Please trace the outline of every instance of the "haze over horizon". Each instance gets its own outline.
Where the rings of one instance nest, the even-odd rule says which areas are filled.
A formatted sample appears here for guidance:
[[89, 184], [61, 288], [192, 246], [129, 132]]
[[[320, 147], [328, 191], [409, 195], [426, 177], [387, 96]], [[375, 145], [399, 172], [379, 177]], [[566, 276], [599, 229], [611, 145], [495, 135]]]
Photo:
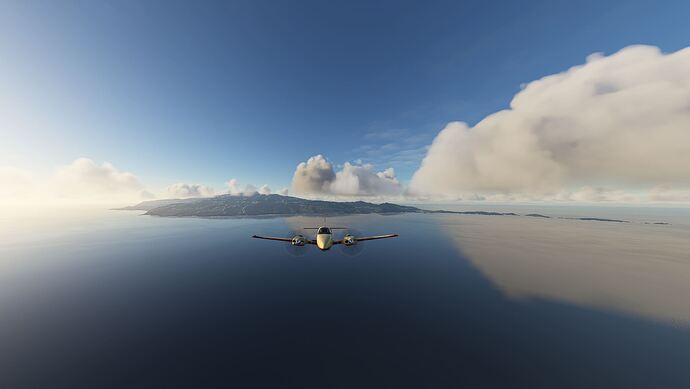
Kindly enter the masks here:
[[7, 3], [0, 5], [0, 122], [0, 200], [5, 203], [127, 203], [149, 199], [205, 197], [221, 194], [280, 193], [312, 198], [411, 201], [455, 201], [668, 204], [690, 205], [690, 50], [687, 2], [676, 1], [658, 5], [643, 1], [584, 2], [538, 1], [525, 5], [476, 2], [437, 2], [433, 4], [349, 3], [336, 6], [307, 1], [299, 5], [241, 2], [211, 3], [192, 9], [181, 4], [121, 2], [109, 4]]

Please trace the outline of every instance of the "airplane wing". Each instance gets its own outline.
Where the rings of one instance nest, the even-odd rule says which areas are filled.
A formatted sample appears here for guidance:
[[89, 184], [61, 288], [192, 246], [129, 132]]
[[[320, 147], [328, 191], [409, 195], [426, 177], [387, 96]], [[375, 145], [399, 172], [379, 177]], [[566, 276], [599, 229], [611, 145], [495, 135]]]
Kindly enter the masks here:
[[[288, 242], [292, 242], [292, 238], [291, 238], [269, 237], [256, 235], [253, 235], [252, 238], [262, 239], [267, 240], [271, 240]], [[308, 244], [315, 244], [317, 243], [313, 240], [305, 239], [305, 243]]]
[[386, 235], [373, 236], [365, 237], [355, 237], [356, 241], [360, 242], [361, 241], [373, 240], [380, 239], [391, 238], [400, 236], [397, 234], [388, 234]]
[[[390, 238], [397, 237], [400, 235], [398, 234], [388, 234], [386, 235], [373, 236], [363, 237], [355, 237], [355, 240], [358, 242], [372, 240]], [[343, 240], [342, 239], [340, 240], [334, 240], [333, 242], [334, 246], [336, 244], [343, 244]]]

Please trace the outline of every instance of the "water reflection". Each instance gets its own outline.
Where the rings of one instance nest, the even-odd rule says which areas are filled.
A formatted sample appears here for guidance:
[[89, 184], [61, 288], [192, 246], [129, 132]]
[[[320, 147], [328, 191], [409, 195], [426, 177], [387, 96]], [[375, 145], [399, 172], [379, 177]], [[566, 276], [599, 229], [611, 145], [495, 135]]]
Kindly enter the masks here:
[[682, 325], [690, 325], [690, 254], [690, 231], [683, 226], [607, 223], [521, 217], [488, 217], [465, 215], [461, 217], [443, 217], [441, 223], [458, 248], [476, 268], [503, 292], [513, 298], [544, 298], [587, 306], [606, 308]]

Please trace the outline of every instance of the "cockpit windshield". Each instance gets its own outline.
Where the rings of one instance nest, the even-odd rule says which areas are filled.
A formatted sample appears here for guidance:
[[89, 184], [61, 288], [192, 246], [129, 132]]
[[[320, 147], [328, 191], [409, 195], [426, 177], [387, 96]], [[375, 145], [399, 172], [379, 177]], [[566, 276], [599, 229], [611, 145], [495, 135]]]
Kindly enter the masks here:
[[318, 229], [317, 234], [331, 234], [331, 232], [329, 228], [325, 227], [322, 227]]

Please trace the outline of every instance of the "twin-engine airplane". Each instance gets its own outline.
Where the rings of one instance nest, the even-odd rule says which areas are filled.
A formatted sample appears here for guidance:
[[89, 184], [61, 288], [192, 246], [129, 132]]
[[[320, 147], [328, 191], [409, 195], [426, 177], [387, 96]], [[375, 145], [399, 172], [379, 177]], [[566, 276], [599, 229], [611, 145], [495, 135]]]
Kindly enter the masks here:
[[320, 250], [325, 251], [330, 249], [333, 245], [342, 244], [346, 246], [350, 246], [355, 245], [359, 242], [364, 241], [398, 237], [398, 234], [393, 234], [374, 236], [362, 237], [358, 237], [348, 234], [345, 235], [342, 240], [334, 240], [332, 237], [332, 230], [341, 230], [346, 228], [339, 227], [331, 228], [323, 226], [322, 227], [304, 228], [308, 230], [317, 229], [316, 240], [306, 239], [303, 235], [299, 234], [291, 238], [267, 237], [263, 236], [253, 235], [252, 238], [289, 242], [294, 246], [304, 246], [308, 244], [316, 245]]

